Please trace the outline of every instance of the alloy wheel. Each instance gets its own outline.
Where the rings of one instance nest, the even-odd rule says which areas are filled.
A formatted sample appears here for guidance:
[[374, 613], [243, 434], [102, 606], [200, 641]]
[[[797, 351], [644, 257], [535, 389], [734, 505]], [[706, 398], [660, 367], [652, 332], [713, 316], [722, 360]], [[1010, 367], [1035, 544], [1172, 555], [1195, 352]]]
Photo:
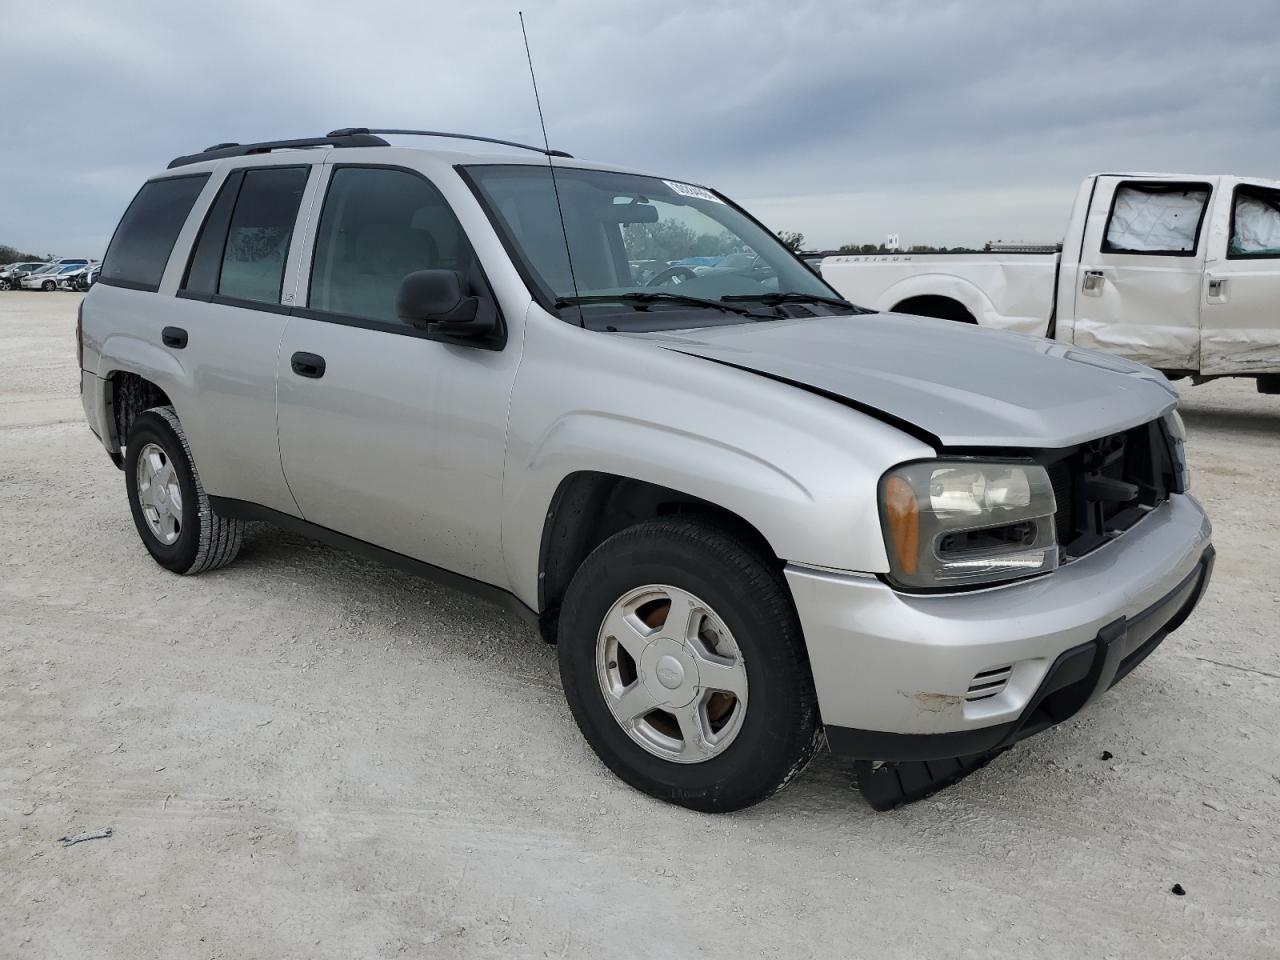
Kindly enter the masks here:
[[596, 647], [597, 677], [610, 713], [631, 739], [652, 754], [677, 763], [700, 763], [722, 754], [740, 731], [747, 706], [747, 677], [744, 659], [736, 641], [719, 616], [695, 595], [673, 586], [653, 584], [634, 589], [614, 602], [599, 629]]
[[176, 471], [167, 453], [157, 444], [147, 443], [139, 453], [137, 464], [137, 494], [142, 514], [152, 534], [163, 544], [172, 545], [181, 534], [183, 505], [181, 489]]

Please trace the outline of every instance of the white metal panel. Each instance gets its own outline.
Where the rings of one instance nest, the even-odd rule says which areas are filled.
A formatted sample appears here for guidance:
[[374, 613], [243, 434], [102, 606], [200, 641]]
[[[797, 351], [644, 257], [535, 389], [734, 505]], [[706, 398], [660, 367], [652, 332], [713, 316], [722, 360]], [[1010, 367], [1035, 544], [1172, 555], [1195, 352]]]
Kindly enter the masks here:
[[1052, 305], [1057, 256], [1053, 254], [911, 254], [889, 255], [871, 254], [825, 258], [821, 275], [850, 301], [882, 311], [893, 311], [910, 299], [922, 296], [944, 297], [962, 305], [981, 326], [1040, 336], [1046, 335]]
[[1237, 207], [1233, 230], [1232, 206], [1238, 186], [1252, 183], [1275, 191], [1275, 196], [1280, 199], [1279, 184], [1224, 178], [1209, 231], [1209, 261], [1205, 271], [1200, 350], [1200, 372], [1206, 374], [1247, 374], [1280, 372], [1280, 211], [1254, 199], [1249, 207]]
[[[1135, 181], [1119, 177], [1099, 177], [1086, 223], [1083, 253], [1074, 277], [1076, 313], [1072, 335], [1074, 344], [1111, 353], [1165, 370], [1197, 370], [1199, 363], [1200, 292], [1208, 230], [1202, 230], [1193, 255], [1171, 255], [1149, 252], [1109, 252], [1103, 248], [1115, 192], [1122, 183]], [[1217, 177], [1191, 181], [1217, 188]]]

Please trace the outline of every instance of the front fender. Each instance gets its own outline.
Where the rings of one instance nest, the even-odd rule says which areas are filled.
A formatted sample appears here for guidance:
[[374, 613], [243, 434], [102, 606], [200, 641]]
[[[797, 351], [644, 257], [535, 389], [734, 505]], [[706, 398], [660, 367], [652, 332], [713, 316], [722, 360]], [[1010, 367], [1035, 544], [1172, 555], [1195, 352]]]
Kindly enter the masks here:
[[866, 414], [794, 386], [662, 348], [646, 341], [586, 331], [547, 317], [546, 324], [529, 326], [526, 350], [512, 400], [503, 500], [503, 554], [513, 591], [527, 604], [537, 609], [540, 553], [548, 514], [563, 480], [579, 472], [596, 472], [646, 482], [715, 504], [751, 524], [783, 560], [852, 571], [880, 572], [888, 569], [878, 514], [877, 487], [882, 472], [898, 462], [933, 455], [929, 446]]

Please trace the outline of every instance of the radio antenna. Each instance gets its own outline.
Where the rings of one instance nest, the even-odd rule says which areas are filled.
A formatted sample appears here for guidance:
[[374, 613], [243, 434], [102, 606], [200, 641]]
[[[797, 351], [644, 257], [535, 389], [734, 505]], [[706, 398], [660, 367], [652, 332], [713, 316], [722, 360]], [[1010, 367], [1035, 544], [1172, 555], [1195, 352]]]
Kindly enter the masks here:
[[[522, 11], [518, 11], [518, 14], [530, 72], [534, 95], [545, 147], [557, 209], [562, 229], [571, 281], [576, 299], [579, 294], [572, 262], [572, 257], [568, 235], [556, 177], [556, 168], [552, 157], [544, 118], [526, 29]], [[579, 306], [579, 326], [586, 326]]]

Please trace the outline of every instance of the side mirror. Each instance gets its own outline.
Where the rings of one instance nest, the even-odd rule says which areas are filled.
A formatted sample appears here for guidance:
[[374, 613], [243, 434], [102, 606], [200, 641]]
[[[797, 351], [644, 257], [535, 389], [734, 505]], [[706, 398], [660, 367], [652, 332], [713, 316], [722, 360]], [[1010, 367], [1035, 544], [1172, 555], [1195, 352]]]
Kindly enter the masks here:
[[408, 274], [402, 281], [397, 294], [397, 311], [399, 318], [419, 329], [429, 330], [443, 340], [465, 340], [491, 337], [497, 326], [497, 312], [490, 300], [465, 294], [463, 281], [457, 270], [431, 269]]

